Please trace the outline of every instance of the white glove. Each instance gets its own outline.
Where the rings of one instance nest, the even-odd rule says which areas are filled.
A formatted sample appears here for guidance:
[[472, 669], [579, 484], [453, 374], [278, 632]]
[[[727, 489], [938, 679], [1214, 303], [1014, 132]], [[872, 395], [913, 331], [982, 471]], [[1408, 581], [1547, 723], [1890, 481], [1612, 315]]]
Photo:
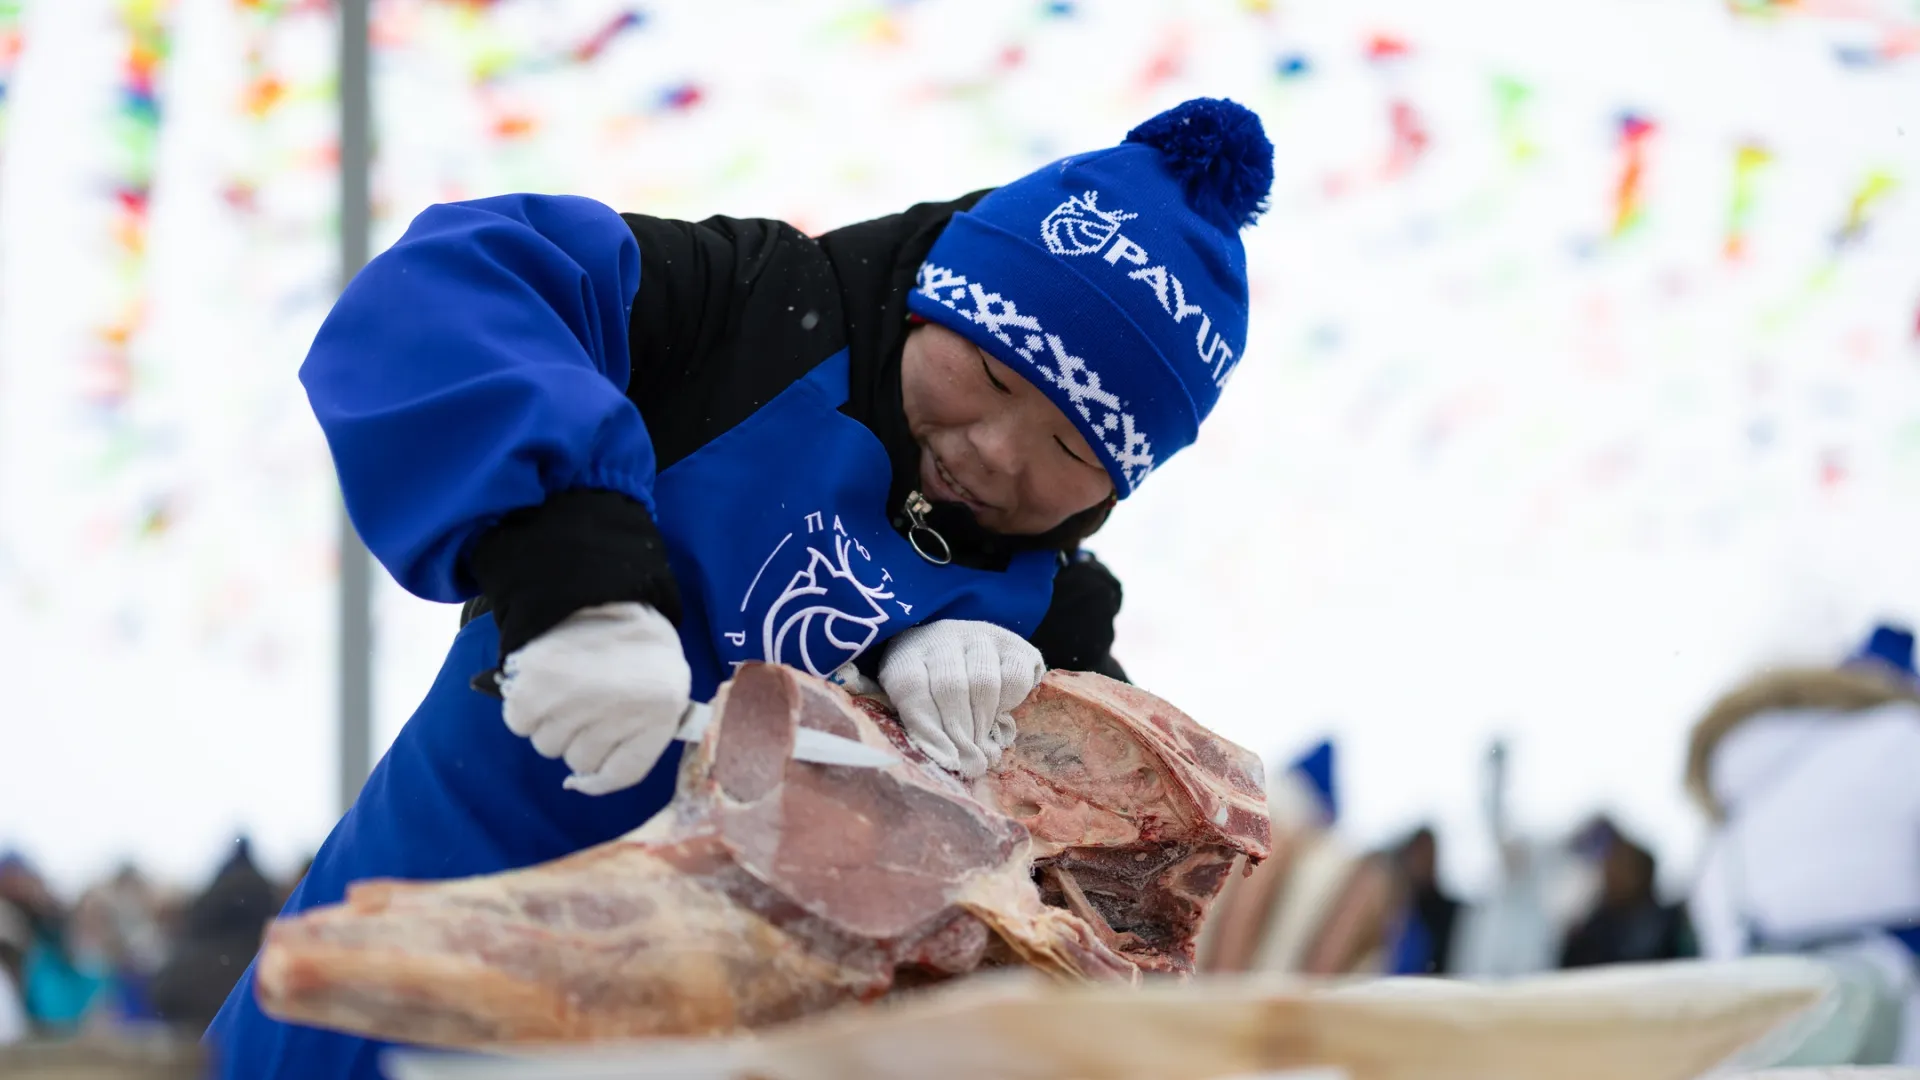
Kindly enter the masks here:
[[689, 703], [691, 677], [678, 634], [669, 620], [647, 604], [624, 602], [582, 609], [505, 658], [500, 686], [505, 724], [513, 733], [529, 739], [537, 753], [549, 759], [563, 758], [572, 771], [563, 786], [593, 796], [629, 788], [643, 780], [666, 750]]
[[942, 620], [903, 631], [894, 640], [880, 669], [879, 682], [893, 702], [912, 741], [936, 763], [966, 779], [976, 778], [997, 761], [1016, 736], [1011, 710], [1025, 700], [1046, 672], [1040, 652], [1018, 635], [988, 622]]

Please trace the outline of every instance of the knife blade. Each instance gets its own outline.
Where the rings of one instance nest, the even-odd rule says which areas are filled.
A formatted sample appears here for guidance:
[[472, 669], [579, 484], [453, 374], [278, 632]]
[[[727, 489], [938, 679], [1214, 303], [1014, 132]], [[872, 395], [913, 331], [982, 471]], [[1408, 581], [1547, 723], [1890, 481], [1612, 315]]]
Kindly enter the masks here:
[[[885, 768], [898, 763], [898, 757], [890, 752], [849, 738], [802, 726], [796, 729], [793, 759], [812, 763], [865, 768]], [[674, 738], [684, 742], [697, 742], [702, 739], [711, 721], [712, 711], [710, 703], [692, 702], [684, 710]], [[502, 696], [499, 687], [500, 678], [497, 670], [489, 670], [473, 677], [470, 683], [473, 689], [497, 699]]]
[[[884, 768], [898, 763], [897, 755], [859, 741], [801, 725], [796, 727], [792, 758], [812, 763], [865, 768]], [[698, 742], [703, 738], [712, 718], [711, 703], [691, 702], [685, 711], [674, 737], [683, 742]]]

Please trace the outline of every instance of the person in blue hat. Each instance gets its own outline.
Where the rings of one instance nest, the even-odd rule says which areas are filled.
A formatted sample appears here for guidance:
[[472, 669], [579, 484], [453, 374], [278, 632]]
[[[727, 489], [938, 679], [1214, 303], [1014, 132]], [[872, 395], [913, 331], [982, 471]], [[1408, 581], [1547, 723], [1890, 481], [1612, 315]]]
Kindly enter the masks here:
[[[441, 673], [285, 905], [289, 913], [340, 900], [350, 882], [370, 877], [441, 879], [531, 865], [622, 835], [664, 807], [673, 792], [679, 719], [746, 661], [779, 661], [827, 678], [878, 680], [917, 745], [956, 775], [978, 776], [1013, 739], [1012, 711], [1050, 666], [1123, 674], [1110, 656], [1120, 586], [1080, 545], [1158, 467], [1191, 442], [1245, 353], [1249, 302], [1241, 232], [1261, 213], [1272, 179], [1272, 149], [1255, 114], [1228, 100], [1194, 99], [1143, 122], [1117, 145], [1057, 160], [1005, 186], [810, 237], [779, 221], [717, 217], [694, 223], [618, 213], [589, 199], [522, 194], [430, 207], [349, 285], [320, 330], [301, 372], [359, 535], [401, 586], [426, 599], [467, 604]], [[372, 1080], [379, 1043], [275, 1022], [258, 1009], [249, 969], [207, 1033], [227, 1077]]]

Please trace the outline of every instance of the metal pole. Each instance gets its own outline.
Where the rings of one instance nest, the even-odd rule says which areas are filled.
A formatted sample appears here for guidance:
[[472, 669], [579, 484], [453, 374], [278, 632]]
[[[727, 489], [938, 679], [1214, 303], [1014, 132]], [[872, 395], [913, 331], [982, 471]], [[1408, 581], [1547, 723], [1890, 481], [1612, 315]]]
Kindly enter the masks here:
[[[343, 508], [339, 521], [339, 801], [342, 814], [352, 805], [372, 767], [372, 560]], [[342, 289], [368, 260], [370, 239], [370, 133], [369, 0], [341, 0], [338, 85], [340, 114], [340, 282]]]

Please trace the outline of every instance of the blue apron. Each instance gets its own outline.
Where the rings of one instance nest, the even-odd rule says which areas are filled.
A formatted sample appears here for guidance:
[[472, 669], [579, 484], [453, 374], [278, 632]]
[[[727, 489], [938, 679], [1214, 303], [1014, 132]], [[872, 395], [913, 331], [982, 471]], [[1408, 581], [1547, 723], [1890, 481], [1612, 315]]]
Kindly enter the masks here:
[[[1055, 552], [1023, 552], [1004, 573], [930, 564], [890, 526], [886, 513], [891, 471], [885, 448], [863, 425], [837, 411], [848, 393], [848, 357], [842, 350], [741, 423], [659, 475], [655, 487], [659, 522], [683, 599], [682, 643], [693, 674], [694, 699], [707, 701], [737, 663], [769, 657], [824, 676], [902, 629], [936, 619], [977, 619], [1029, 636], [1050, 603]], [[368, 878], [449, 879], [541, 863], [623, 835], [659, 811], [672, 798], [680, 753], [677, 741], [641, 785], [595, 798], [564, 790], [565, 763], [541, 757], [503, 725], [499, 701], [470, 689], [469, 680], [497, 661], [498, 634], [490, 615], [462, 627], [429, 691], [283, 908], [285, 915], [342, 900], [349, 883]], [[378, 1080], [379, 1041], [274, 1022], [258, 1009], [251, 964], [206, 1035], [219, 1075], [237, 1080]]]
[[844, 350], [831, 357], [748, 419], [660, 475], [655, 488], [668, 555], [686, 607], [680, 634], [693, 674], [693, 697], [705, 701], [742, 661], [770, 659], [825, 677], [874, 645], [911, 626], [943, 618], [989, 621], [1028, 637], [1049, 605], [1058, 553], [1035, 550], [1017, 555], [1004, 573], [934, 565], [923, 558], [890, 526], [886, 512], [892, 469], [882, 444], [865, 426], [837, 411], [847, 398], [849, 360]]

